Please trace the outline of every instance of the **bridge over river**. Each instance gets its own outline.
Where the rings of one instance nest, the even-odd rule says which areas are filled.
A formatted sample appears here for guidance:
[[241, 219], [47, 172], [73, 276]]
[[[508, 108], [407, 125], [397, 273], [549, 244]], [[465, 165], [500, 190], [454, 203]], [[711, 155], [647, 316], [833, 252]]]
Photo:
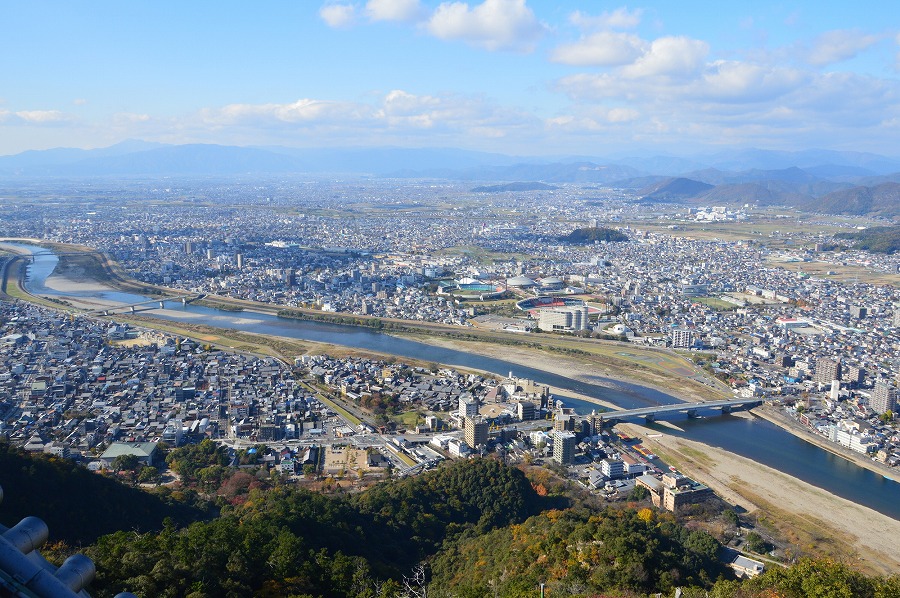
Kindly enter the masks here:
[[182, 295], [149, 300], [130, 304], [118, 304], [114, 306], [106, 307], [83, 312], [83, 315], [93, 316], [100, 315], [108, 316], [117, 313], [132, 313], [154, 309], [165, 309], [165, 302], [180, 301], [182, 305], [186, 305], [192, 302], [203, 298], [206, 294], [187, 294]]
[[682, 403], [604, 412], [598, 415], [607, 421], [641, 418], [651, 422], [659, 414], [678, 412], [684, 412], [690, 417], [696, 417], [700, 409], [710, 409], [719, 410], [726, 413], [736, 410], [746, 409], [762, 405], [761, 399], [734, 399], [730, 400], [724, 400], [688, 403]]

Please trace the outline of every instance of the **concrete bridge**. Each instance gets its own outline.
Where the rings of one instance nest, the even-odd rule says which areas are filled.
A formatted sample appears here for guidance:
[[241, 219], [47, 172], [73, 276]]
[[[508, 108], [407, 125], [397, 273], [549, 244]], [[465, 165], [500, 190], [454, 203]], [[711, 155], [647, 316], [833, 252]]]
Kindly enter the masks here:
[[57, 256], [79, 256], [88, 255], [103, 256], [102, 252], [98, 250], [72, 251], [70, 252], [58, 252], [47, 249], [42, 249], [29, 254], [21, 254], [21, 256], [34, 263], [36, 257], [48, 255]]
[[609, 422], [641, 417], [647, 421], [653, 421], [658, 414], [680, 412], [686, 413], [690, 417], [696, 417], [699, 410], [704, 409], [721, 410], [724, 414], [737, 410], [748, 409], [762, 404], [762, 399], [733, 399], [690, 403], [679, 403], [671, 405], [664, 405], [634, 409], [605, 412], [598, 414], [604, 420]]
[[166, 302], [179, 301], [184, 305], [205, 297], [205, 294], [191, 294], [157, 299], [153, 299], [141, 302], [130, 304], [123, 304], [87, 311], [83, 315], [93, 316], [100, 315], [108, 316], [117, 313], [135, 313], [138, 311], [143, 311], [155, 309], [164, 309]]

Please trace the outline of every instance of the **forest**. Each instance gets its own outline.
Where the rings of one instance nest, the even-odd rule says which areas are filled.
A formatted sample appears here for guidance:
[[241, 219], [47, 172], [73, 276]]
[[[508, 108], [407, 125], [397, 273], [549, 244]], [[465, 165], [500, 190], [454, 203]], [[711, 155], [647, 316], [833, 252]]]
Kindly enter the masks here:
[[68, 461], [46, 456], [33, 457], [0, 443], [0, 481], [7, 493], [0, 507], [0, 523], [9, 526], [28, 514], [47, 520], [52, 538], [41, 552], [56, 564], [76, 550], [94, 559], [98, 573], [88, 592], [100, 598], [126, 590], [143, 597], [283, 596], [336, 598], [467, 597], [534, 597], [543, 583], [548, 596], [624, 596], [672, 595], [679, 586], [686, 596], [748, 597], [795, 596], [900, 597], [900, 577], [866, 577], [842, 562], [801, 560], [788, 567], [773, 566], [755, 580], [737, 581], [721, 558], [722, 546], [708, 533], [642, 503], [597, 504], [575, 490], [489, 458], [450, 462], [419, 476], [386, 480], [362, 492], [313, 492], [251, 466], [227, 465], [224, 450], [208, 442], [168, 452], [169, 466], [183, 474], [181, 486], [143, 489], [85, 470]]
[[561, 241], [576, 244], [590, 244], [596, 242], [621, 242], [629, 240], [627, 235], [619, 231], [603, 227], [592, 227], [590, 228], [580, 228], [567, 235], [560, 238]]

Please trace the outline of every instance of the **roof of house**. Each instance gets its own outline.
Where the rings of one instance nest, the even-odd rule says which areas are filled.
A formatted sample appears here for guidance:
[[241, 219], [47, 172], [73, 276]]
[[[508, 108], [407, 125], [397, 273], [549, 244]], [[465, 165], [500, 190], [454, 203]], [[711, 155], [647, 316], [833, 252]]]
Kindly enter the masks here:
[[122, 455], [134, 455], [140, 457], [151, 457], [156, 449], [158, 443], [152, 442], [117, 442], [111, 444], [100, 457], [102, 459], [113, 459]]

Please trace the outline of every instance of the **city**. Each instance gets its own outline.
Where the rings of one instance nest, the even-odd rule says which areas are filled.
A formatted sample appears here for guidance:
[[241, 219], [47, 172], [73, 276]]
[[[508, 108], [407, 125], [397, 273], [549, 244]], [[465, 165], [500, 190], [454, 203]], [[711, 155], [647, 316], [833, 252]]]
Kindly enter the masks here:
[[49, 0], [4, 5], [0, 36], [4, 64], [0, 97], [0, 594], [26, 598], [601, 598], [900, 598], [900, 95], [900, 33], [893, 4], [761, 0], [754, 3], [594, 3], [581, 0], [273, 0], [267, 3], [97, 2], [89, 6]]

